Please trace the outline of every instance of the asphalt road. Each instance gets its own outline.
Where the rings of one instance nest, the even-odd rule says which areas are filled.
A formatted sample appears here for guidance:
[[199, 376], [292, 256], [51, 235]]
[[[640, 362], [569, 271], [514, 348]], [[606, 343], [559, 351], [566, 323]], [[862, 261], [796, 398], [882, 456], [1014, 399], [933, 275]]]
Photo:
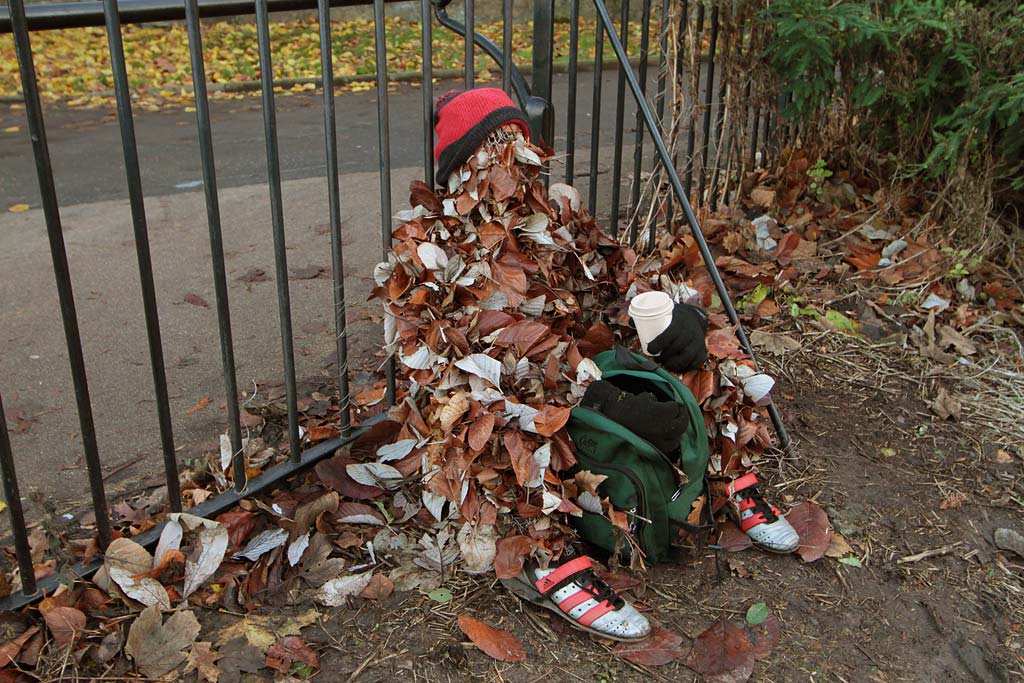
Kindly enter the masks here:
[[[114, 109], [75, 110], [52, 106], [45, 109], [47, 133], [59, 202], [64, 206], [127, 197], [119, 128]], [[137, 111], [135, 121], [144, 192], [148, 197], [170, 195], [203, 187], [195, 114], [176, 108], [158, 112]], [[267, 182], [262, 110], [258, 96], [242, 100], [211, 100], [211, 111], [218, 186], [223, 189]], [[282, 179], [291, 180], [325, 176], [323, 115], [320, 96], [312, 92], [277, 97], [277, 117]], [[347, 93], [336, 98], [340, 174], [378, 170], [377, 100], [374, 93]], [[0, 105], [0, 130], [19, 125], [18, 133], [0, 133], [0, 209], [19, 203], [39, 206], [39, 195], [33, 156], [23, 110]], [[422, 167], [423, 132], [421, 88], [410, 84], [396, 84], [389, 98], [392, 167]], [[579, 78], [576, 143], [580, 147], [590, 147], [593, 73], [584, 73]], [[603, 79], [601, 146], [611, 144], [615, 121], [616, 75], [608, 68]], [[567, 76], [556, 73], [553, 86], [556, 117], [555, 149], [565, 151]], [[625, 106], [627, 139], [631, 141], [635, 112], [628, 91]], [[460, 81], [435, 83], [435, 95], [460, 86]], [[587, 167], [581, 159], [576, 168]]]

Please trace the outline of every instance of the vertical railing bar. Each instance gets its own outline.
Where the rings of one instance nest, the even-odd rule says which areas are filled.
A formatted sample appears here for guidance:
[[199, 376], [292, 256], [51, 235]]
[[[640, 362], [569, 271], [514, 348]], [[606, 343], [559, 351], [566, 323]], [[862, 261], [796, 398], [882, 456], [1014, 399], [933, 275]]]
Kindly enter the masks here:
[[[624, 63], [618, 63], [618, 77], [616, 95], [616, 107], [612, 177], [610, 217], [610, 227], [614, 238], [618, 236], [619, 215], [621, 192], [621, 177], [624, 137], [624, 108], [625, 86], [625, 71], [631, 68], [628, 60]], [[620, 40], [625, 48], [628, 44], [629, 16], [629, 0], [622, 0], [622, 9], [620, 30], [621, 36]]]
[[433, 187], [434, 183], [434, 133], [433, 110], [432, 55], [432, 5], [431, 0], [422, 0], [421, 20], [422, 46], [422, 80], [424, 139], [424, 178], [427, 185]]
[[279, 321], [285, 379], [288, 420], [289, 458], [297, 463], [301, 457], [301, 443], [299, 434], [296, 377], [286, 246], [275, 99], [273, 89], [273, 73], [267, 0], [255, 0], [258, 51], [261, 75], [261, 83], [269, 194], [270, 198], [279, 312]]
[[568, 71], [567, 115], [566, 132], [566, 184], [570, 185], [574, 184], [577, 95], [577, 75], [579, 28], [579, 0], [570, 0], [570, 37]]
[[503, 0], [503, 30], [502, 73], [502, 87], [505, 92], [511, 96], [512, 92], [512, 87], [511, 83], [513, 62], [512, 28], [514, 20], [512, 0]]
[[713, 135], [711, 120], [715, 80], [715, 56], [719, 25], [718, 18], [718, 5], [713, 3], [711, 15], [711, 32], [708, 55], [707, 80], [706, 84], [702, 131], [701, 171], [697, 197], [698, 205], [702, 206], [705, 201], [704, 196], [708, 179], [708, 166], [711, 139]]
[[[657, 115], [661, 132], [664, 138], [666, 131], [665, 115], [666, 89], [668, 85], [668, 61], [667, 57], [670, 7], [669, 0], [663, 0], [661, 8], [661, 29], [659, 37], [659, 73], [656, 103]], [[666, 216], [665, 225], [667, 230], [671, 230], [672, 202], [672, 197], [670, 193], [665, 199], [664, 203]], [[654, 248], [657, 229], [657, 220], [651, 222], [649, 228], [648, 243], [652, 249]], [[657, 165], [655, 171], [657, 175], [657, 181], [651, 183], [654, 188], [660, 187], [663, 165]]]
[[[0, 476], [6, 501], [20, 574], [23, 594], [27, 596], [35, 594], [37, 589], [28, 535], [11, 446], [3, 405], [2, 396], [0, 394]], [[10, 16], [14, 16], [13, 8]]]
[[211, 254], [222, 359], [230, 442], [233, 450], [233, 477], [236, 490], [244, 490], [246, 479], [239, 414], [237, 384], [221, 225], [208, 97], [197, 0], [184, 0], [196, 113], [210, 240]]
[[[643, 96], [639, 84], [630, 69], [627, 73], [630, 89], [636, 103], [643, 111], [645, 124], [651, 133], [652, 141], [662, 162], [668, 169], [669, 180], [684, 212], [693, 237], [720, 299], [730, 323], [736, 326], [735, 333], [742, 347], [757, 368], [756, 357], [716, 264], [712, 253], [682, 186], [680, 179], [674, 169], [668, 167], [670, 156], [663, 139], [657, 129], [657, 125], [654, 115]], [[620, 64], [628, 63], [628, 57], [624, 47], [615, 34], [611, 19], [603, 0], [593, 0], [599, 21], [609, 33], [609, 40]], [[767, 406], [771, 418], [783, 448], [790, 447], [790, 440], [776, 405], [772, 401]]]
[[475, 33], [475, 0], [465, 0], [464, 4], [465, 10], [464, 21], [465, 29], [465, 87], [467, 90], [474, 87], [475, 79], [475, 45], [474, 41]]
[[[633, 180], [630, 204], [627, 213], [630, 217], [629, 229], [630, 233], [630, 244], [635, 244], [637, 239], [638, 225], [640, 209], [639, 205], [640, 201], [644, 129], [642, 113], [638, 106], [636, 115]], [[646, 97], [648, 70], [650, 21], [651, 17], [651, 0], [643, 0], [642, 16], [641, 23], [642, 27], [639, 69], [639, 80], [642, 93]]]
[[602, 102], [603, 64], [603, 41], [604, 31], [599, 21], [596, 26], [595, 41], [595, 52], [591, 131], [591, 142], [589, 176], [588, 208], [591, 215], [596, 215], [596, 206], [598, 177], [600, 130]]
[[[374, 0], [375, 44], [376, 72], [377, 84], [379, 162], [382, 250], [383, 258], [387, 260], [391, 242], [391, 224], [392, 218], [390, 136], [388, 104], [388, 80], [386, 58], [384, 0]], [[386, 398], [389, 405], [393, 405], [395, 400], [395, 359], [392, 354], [386, 362]], [[472, 42], [472, 31], [467, 29], [467, 34]]]
[[350, 398], [348, 364], [346, 305], [344, 285], [344, 270], [343, 243], [341, 231], [341, 211], [338, 166], [336, 118], [333, 84], [333, 47], [332, 43], [329, 0], [318, 0], [318, 13], [320, 40], [322, 80], [324, 95], [324, 119], [332, 266], [339, 400], [340, 427], [342, 436], [349, 436], [351, 428]]
[[[687, 168], [685, 179], [685, 187], [688, 199], [692, 196], [692, 187], [695, 162], [696, 131], [697, 125], [697, 99], [692, 99], [691, 104], [691, 113], [688, 118], [689, 124], [687, 139], [687, 150], [686, 154]], [[696, 23], [696, 29], [692, 48], [695, 56], [696, 67], [698, 71], [696, 76], [697, 90], [699, 92], [702, 68], [699, 53], [704, 24], [705, 12], [704, 2], [699, 2]], [[689, 26], [687, 22], [683, 28], [688, 31]], [[699, 97], [696, 91], [693, 97]]]
[[43, 209], [74, 388], [92, 501], [96, 519], [99, 546], [105, 550], [111, 539], [111, 530], [87, 377], [77, 316], [50, 156], [23, 0], [8, 0], [15, 46], [21, 76], [23, 97], [35, 161]]
[[103, 0], [104, 13], [122, 144], [140, 280], [140, 284], [150, 357], [169, 506], [171, 511], [181, 512], [180, 486], [169, 400], [148, 232], [130, 93], [118, 10], [116, 0]]

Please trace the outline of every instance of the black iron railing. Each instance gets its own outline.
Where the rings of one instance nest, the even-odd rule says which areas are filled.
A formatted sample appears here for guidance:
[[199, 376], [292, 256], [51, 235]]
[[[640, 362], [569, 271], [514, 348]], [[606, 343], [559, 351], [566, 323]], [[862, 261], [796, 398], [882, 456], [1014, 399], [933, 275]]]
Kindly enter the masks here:
[[[369, 423], [355, 429], [350, 421], [346, 304], [338, 151], [330, 13], [331, 7], [370, 4], [367, 0], [137, 0], [24, 6], [24, 0], [8, 0], [8, 13], [0, 12], [0, 33], [13, 33], [25, 106], [76, 399], [77, 411], [100, 547], [106, 547], [112, 534], [76, 308], [31, 41], [33, 31], [104, 25], [107, 34], [133, 228], [168, 499], [171, 510], [181, 510], [175, 440], [172, 427], [161, 330], [131, 100], [121, 32], [123, 24], [182, 19], [187, 25], [227, 415], [235, 488], [190, 510], [197, 515], [213, 515], [321, 460], [362, 433]], [[714, 79], [719, 6], [681, 0], [661, 2], [655, 105], [649, 103], [652, 0], [642, 0], [641, 37], [636, 71], [626, 54], [630, 1], [624, 0], [618, 32], [603, 0], [592, 0], [596, 15], [589, 153], [589, 208], [596, 213], [601, 186], [600, 174], [605, 39], [617, 63], [610, 197], [609, 229], [618, 236], [622, 216], [631, 242], [645, 234], [652, 245], [657, 230], [674, 223], [673, 212], [679, 208], [702, 254], [730, 322], [740, 323], [690, 202], [695, 173], [698, 181], [697, 203], [715, 205], [719, 198], [719, 167], [708, 164], [723, 125], [722, 96], [725, 81]], [[256, 14], [264, 128], [286, 400], [289, 460], [252, 479], [246, 479], [235, 359], [214, 149], [200, 26], [200, 18]], [[271, 11], [316, 9], [318, 15], [323, 97], [326, 190], [328, 199], [341, 436], [304, 449], [300, 435], [286, 237], [269, 25]], [[465, 36], [465, 87], [474, 85], [474, 58], [479, 48], [502, 69], [502, 86], [521, 102], [535, 132], [551, 142], [557, 130], [552, 98], [554, 0], [534, 0], [532, 83], [528, 83], [512, 62], [512, 0], [504, 0], [502, 47], [475, 32], [473, 1], [465, 0], [461, 22], [449, 16], [445, 5], [422, 0], [423, 178], [430, 184], [434, 176], [433, 123], [432, 21]], [[668, 37], [676, 27], [679, 38], [710, 32], [707, 57], [696, 82], [704, 84], [704, 98], [691, 113], [682, 163], [666, 141], [666, 133], [684, 137], [667, 126], [667, 91], [675, 86], [668, 78]], [[57, 579], [34, 581], [25, 518], [8, 431], [0, 402], [0, 466], [23, 590], [0, 601], [0, 609], [14, 608], [55, 587]], [[382, 251], [385, 255], [391, 243], [391, 164], [384, 0], [373, 0]], [[565, 119], [565, 182], [574, 183], [579, 172], [577, 130], [579, 76], [580, 0], [572, 0]], [[749, 106], [744, 109], [750, 135], [738, 166], [751, 168], [772, 133], [770, 110]], [[635, 104], [631, 190], [623, 202], [627, 87]], [[669, 187], [665, 197], [643, 197], [640, 181], [646, 170]], [[387, 400], [395, 400], [395, 368], [392, 359], [385, 368]], [[641, 202], [660, 202], [654, 220], [642, 219]], [[770, 413], [783, 446], [789, 443], [774, 405]], [[136, 538], [141, 544], [157, 540], [159, 526]], [[741, 325], [737, 333], [744, 348], [753, 355]], [[97, 562], [75, 570], [85, 576], [98, 567]], [[696, 5], [697, 20], [690, 24], [691, 4]], [[656, 154], [644, 157], [648, 139]], [[675, 73], [684, 71], [680, 56]], [[728, 161], [720, 174], [730, 175]]]

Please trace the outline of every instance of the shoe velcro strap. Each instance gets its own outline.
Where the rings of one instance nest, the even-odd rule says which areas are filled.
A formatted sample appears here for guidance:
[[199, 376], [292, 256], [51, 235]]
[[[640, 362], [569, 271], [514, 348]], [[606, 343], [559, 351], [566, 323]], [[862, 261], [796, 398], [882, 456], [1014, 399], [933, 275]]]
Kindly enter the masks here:
[[735, 480], [729, 484], [729, 490], [730, 494], [734, 494], [745, 489], [758, 484], [756, 474], [752, 473], [747, 474]]
[[546, 596], [568, 580], [585, 571], [592, 569], [592, 562], [590, 558], [586, 556], [582, 556], [574, 559], [562, 565], [546, 576], [535, 581], [535, 586], [541, 594]]

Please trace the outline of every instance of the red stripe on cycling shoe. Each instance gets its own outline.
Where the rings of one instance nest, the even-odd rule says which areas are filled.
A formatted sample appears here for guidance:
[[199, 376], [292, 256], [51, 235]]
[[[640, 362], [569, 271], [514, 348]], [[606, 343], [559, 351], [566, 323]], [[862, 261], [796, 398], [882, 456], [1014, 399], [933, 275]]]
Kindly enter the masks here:
[[603, 601], [586, 612], [580, 617], [579, 622], [582, 626], [589, 627], [599, 618], [609, 612], [614, 611], [614, 607], [606, 601]]
[[559, 603], [558, 606], [563, 612], [568, 613], [574, 608], [592, 598], [594, 596], [582, 589], [581, 589], [569, 596]]

